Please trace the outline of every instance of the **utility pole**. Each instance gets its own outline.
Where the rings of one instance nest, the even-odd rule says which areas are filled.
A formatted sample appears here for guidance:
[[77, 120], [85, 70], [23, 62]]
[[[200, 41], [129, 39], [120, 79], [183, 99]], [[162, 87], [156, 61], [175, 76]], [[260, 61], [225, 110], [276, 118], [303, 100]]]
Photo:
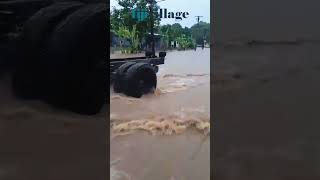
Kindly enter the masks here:
[[[202, 16], [195, 16], [197, 19], [197, 23], [199, 28], [201, 27], [199, 27], [200, 17], [204, 17]], [[204, 41], [203, 39], [202, 45], [202, 49], [204, 49]], [[201, 29], [199, 29], [199, 30], [200, 30]]]
[[157, 2], [155, 3], [164, 1], [166, 0], [153, 1], [155, 0], [148, 0], [149, 5], [150, 19], [151, 36], [151, 44], [152, 52], [152, 56], [155, 57], [155, 45], [154, 30], [154, 19], [153, 2]]
[[195, 16], [197, 19], [198, 26], [199, 25], [200, 19], [200, 17], [204, 17], [202, 16]]
[[152, 52], [152, 56], [155, 57], [155, 44], [154, 40], [155, 42], [154, 35], [154, 19], [153, 14], [154, 16], [153, 12], [154, 14], [153, 9], [153, 0], [148, 0], [149, 4], [150, 20], [151, 36], [151, 44]]

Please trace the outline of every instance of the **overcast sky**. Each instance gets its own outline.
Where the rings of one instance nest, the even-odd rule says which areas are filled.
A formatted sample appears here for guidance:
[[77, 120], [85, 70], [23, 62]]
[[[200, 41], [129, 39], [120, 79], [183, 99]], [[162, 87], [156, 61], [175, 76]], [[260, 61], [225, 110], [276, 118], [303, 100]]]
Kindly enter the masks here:
[[[163, 19], [161, 20], [161, 24], [173, 24], [178, 22], [179, 23], [184, 27], [185, 26], [190, 27], [196, 23], [197, 23], [195, 15], [196, 16], [204, 16], [199, 20], [210, 23], [210, 0], [166, 0], [164, 1], [158, 3], [158, 4], [162, 9], [166, 8], [168, 12], [187, 12], [189, 13], [189, 17], [180, 21], [178, 21], [174, 19]], [[110, 0], [110, 6], [116, 6], [117, 8], [117, 1], [115, 0]]]

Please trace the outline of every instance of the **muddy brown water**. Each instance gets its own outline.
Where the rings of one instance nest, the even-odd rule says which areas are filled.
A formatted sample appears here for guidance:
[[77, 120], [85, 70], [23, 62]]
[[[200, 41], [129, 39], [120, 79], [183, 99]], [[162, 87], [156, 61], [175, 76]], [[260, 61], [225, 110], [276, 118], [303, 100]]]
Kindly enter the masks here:
[[75, 179], [79, 180], [86, 179], [98, 179], [105, 176], [107, 167], [105, 164], [106, 155], [105, 126], [107, 113], [106, 108], [99, 114], [92, 116], [85, 116], [54, 108], [42, 102], [33, 100], [29, 101], [18, 99], [13, 96], [11, 88], [11, 76], [0, 77], [0, 142], [1, 146], [0, 151], [0, 180], [27, 179], [33, 180], [42, 179], [54, 180], [59, 179]]
[[199, 179], [206, 180], [210, 179], [210, 66], [210, 49], [199, 50], [195, 51], [193, 50], [183, 51], [176, 51], [168, 52], [166, 57], [165, 64], [159, 67], [158, 78], [158, 86], [154, 94], [146, 95], [139, 99], [131, 98], [121, 94], [110, 92], [110, 117], [111, 143], [110, 147], [111, 169], [111, 179], [158, 180], [189, 180]]

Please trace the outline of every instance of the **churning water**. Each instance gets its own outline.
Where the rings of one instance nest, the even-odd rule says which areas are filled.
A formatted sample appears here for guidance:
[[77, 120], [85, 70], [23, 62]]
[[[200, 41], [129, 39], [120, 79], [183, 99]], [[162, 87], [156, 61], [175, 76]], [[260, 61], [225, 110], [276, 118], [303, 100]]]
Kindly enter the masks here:
[[154, 94], [146, 95], [139, 99], [128, 97], [122, 94], [114, 93], [111, 89], [110, 96], [110, 104], [111, 160], [118, 162], [111, 169], [113, 179], [134, 179], [139, 180], [146, 179], [166, 179], [170, 180], [177, 179], [210, 179], [210, 156], [209, 152], [210, 148], [209, 138], [210, 134], [210, 49], [199, 49], [196, 51], [192, 50], [186, 51], [176, 51], [168, 52], [166, 57], [165, 64], [159, 67], [158, 78], [158, 85]]

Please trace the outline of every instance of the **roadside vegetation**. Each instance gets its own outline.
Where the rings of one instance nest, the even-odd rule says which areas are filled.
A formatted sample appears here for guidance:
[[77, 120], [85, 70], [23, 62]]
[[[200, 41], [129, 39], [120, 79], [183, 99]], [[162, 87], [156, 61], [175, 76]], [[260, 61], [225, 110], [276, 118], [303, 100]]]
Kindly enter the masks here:
[[[119, 45], [112, 48], [115, 49], [120, 49], [122, 53], [136, 53], [142, 51], [144, 47], [145, 37], [150, 31], [149, 16], [143, 21], [138, 21], [132, 17], [132, 9], [139, 7], [147, 7], [147, 0], [117, 0], [120, 8], [113, 8], [111, 11], [110, 21], [111, 23], [111, 32], [118, 38], [122, 41], [128, 42], [128, 46]], [[202, 21], [196, 24], [189, 28], [187, 27], [182, 27], [179, 23], [163, 25], [160, 25], [160, 18], [156, 17], [156, 13], [154, 16], [154, 33], [160, 37], [161, 44], [161, 48], [165, 50], [175, 48], [171, 46], [173, 41], [179, 44], [178, 49], [182, 50], [191, 49], [195, 48], [198, 45], [202, 44], [205, 39], [206, 42], [210, 42], [210, 24]], [[159, 8], [154, 0], [154, 12], [156, 12]]]

